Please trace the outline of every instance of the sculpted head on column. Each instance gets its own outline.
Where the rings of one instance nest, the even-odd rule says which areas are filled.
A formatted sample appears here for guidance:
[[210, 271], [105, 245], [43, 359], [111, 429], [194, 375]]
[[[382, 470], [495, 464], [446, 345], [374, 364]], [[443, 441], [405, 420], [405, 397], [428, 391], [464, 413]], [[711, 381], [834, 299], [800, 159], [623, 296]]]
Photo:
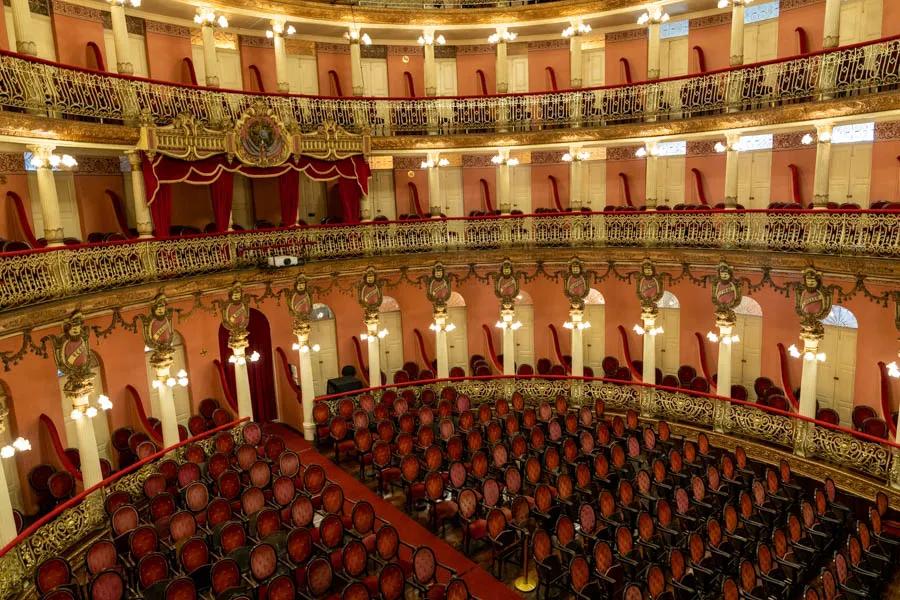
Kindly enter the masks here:
[[723, 324], [734, 323], [735, 319], [734, 309], [740, 304], [742, 297], [742, 282], [734, 277], [733, 270], [726, 262], [722, 261], [718, 265], [716, 273], [713, 277], [712, 294], [712, 301], [716, 311], [717, 322], [722, 322]]
[[445, 309], [452, 292], [449, 277], [442, 263], [438, 262], [433, 266], [431, 275], [426, 282], [426, 293], [427, 297], [434, 307], [435, 313], [440, 312]]
[[312, 309], [312, 300], [305, 275], [301, 274], [295, 279], [293, 288], [290, 291], [288, 306], [289, 311], [292, 317], [293, 325], [295, 335], [301, 335], [297, 332], [304, 328], [308, 335], [310, 316]]
[[229, 331], [229, 345], [232, 349], [243, 348], [248, 345], [247, 339], [250, 313], [249, 300], [243, 291], [242, 285], [236, 281], [229, 290], [227, 301], [220, 303], [223, 326]]
[[368, 267], [365, 272], [362, 280], [358, 287], [358, 300], [365, 313], [367, 319], [371, 319], [373, 315], [377, 317], [383, 298], [383, 294], [381, 288], [383, 282], [378, 279], [374, 267]]
[[588, 274], [584, 269], [583, 263], [577, 258], [572, 258], [568, 264], [568, 269], [564, 281], [564, 292], [570, 303], [572, 311], [582, 311], [584, 308], [585, 300], [590, 290], [590, 286], [588, 280]]
[[501, 308], [505, 310], [511, 310], [519, 293], [519, 285], [518, 278], [520, 274], [514, 271], [512, 263], [509, 259], [504, 259], [501, 264], [499, 272], [490, 275], [494, 280], [494, 288], [495, 294], [501, 302]]
[[821, 322], [830, 312], [832, 304], [833, 288], [823, 284], [821, 273], [812, 268], [808, 268], [803, 271], [803, 278], [801, 282], [794, 284], [795, 292], [795, 310], [801, 321], [802, 334], [819, 337], [824, 335], [824, 327]]
[[159, 368], [170, 366], [173, 359], [174, 328], [172, 321], [173, 309], [168, 307], [166, 296], [161, 293], [154, 298], [150, 308], [150, 312], [146, 315], [138, 315], [142, 325], [142, 332], [145, 345], [151, 349], [151, 363], [154, 367]]
[[654, 263], [648, 258], [642, 262], [640, 273], [637, 279], [637, 294], [642, 308], [642, 312], [646, 314], [654, 315], [658, 312], [657, 305], [658, 301], [662, 298], [664, 290], [663, 289], [662, 278], [657, 274]]
[[47, 336], [53, 346], [53, 353], [57, 368], [66, 378], [63, 390], [67, 398], [75, 402], [87, 396], [93, 389], [93, 368], [98, 365], [98, 360], [89, 345], [89, 330], [85, 327], [83, 316], [80, 311], [76, 311], [64, 322], [62, 336]]

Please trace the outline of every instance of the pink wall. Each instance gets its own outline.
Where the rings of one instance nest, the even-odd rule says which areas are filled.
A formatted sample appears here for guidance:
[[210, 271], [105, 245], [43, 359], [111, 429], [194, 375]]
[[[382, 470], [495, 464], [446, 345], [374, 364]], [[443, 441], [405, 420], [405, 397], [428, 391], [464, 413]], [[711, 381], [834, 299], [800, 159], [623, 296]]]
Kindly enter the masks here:
[[620, 58], [626, 58], [630, 66], [631, 77], [633, 82], [643, 81], [647, 79], [647, 39], [644, 37], [639, 39], [608, 42], [605, 51], [605, 85], [614, 85], [626, 83], [620, 62]]
[[685, 162], [685, 203], [692, 204], [700, 204], [700, 198], [696, 188], [695, 179], [692, 169], [696, 168], [700, 171], [703, 188], [708, 204], [712, 206], [724, 201], [724, 191], [725, 185], [724, 180], [725, 164], [726, 160], [724, 154], [715, 154], [717, 155], [687, 156]]
[[482, 95], [476, 72], [480, 69], [484, 74], [488, 95], [496, 92], [496, 60], [494, 52], [476, 53], [471, 54], [458, 52], [456, 60], [457, 70], [457, 86], [458, 94], [462, 96], [475, 95]]
[[[277, 92], [277, 79], [275, 69], [274, 49], [241, 44], [240, 49], [243, 89], [249, 91]], [[255, 78], [250, 72], [250, 65], [255, 66], [259, 71], [264, 90], [257, 90]]]
[[409, 187], [410, 183], [414, 183], [418, 192], [419, 204], [423, 213], [429, 214], [429, 196], [427, 171], [423, 169], [411, 169], [414, 174], [413, 178], [408, 177], [409, 169], [394, 169], [394, 175], [395, 195], [397, 212], [398, 216], [401, 214], [414, 214], [416, 210]]
[[556, 208], [552, 193], [552, 189], [549, 179], [550, 175], [556, 178], [560, 202], [563, 208], [567, 208], [569, 204], [569, 168], [566, 163], [559, 164], [535, 164], [531, 165], [532, 188], [532, 210], [539, 208]]
[[105, 192], [109, 189], [116, 193], [122, 201], [123, 205], [127, 202], [124, 192], [124, 182], [122, 176], [106, 175], [75, 175], [74, 181], [82, 231], [82, 239], [86, 241], [88, 234], [95, 232], [119, 232], [120, 228], [110, 199]]
[[628, 179], [632, 202], [636, 207], [644, 204], [646, 184], [646, 165], [644, 160], [634, 158], [623, 160], [607, 160], [607, 180], [606, 203], [610, 205], [625, 205], [626, 203], [619, 177], [620, 172], [625, 173]]
[[339, 78], [342, 95], [349, 97], [353, 95], [352, 90], [351, 67], [349, 50], [345, 53], [336, 53], [324, 51], [317, 47], [317, 63], [319, 82], [319, 94], [325, 96], [331, 95], [331, 85], [329, 77], [329, 71], [334, 70]]
[[210, 198], [209, 185], [193, 185], [185, 183], [173, 184], [172, 216], [171, 225], [183, 225], [196, 227], [202, 230], [206, 225], [214, 220]]
[[6, 29], [6, 21], [4, 17], [4, 12], [11, 9], [4, 5], [0, 14], [0, 49], [6, 50], [10, 50], [9, 36]]
[[689, 53], [688, 72], [693, 74], [700, 71], [694, 47], [702, 48], [707, 72], [730, 67], [730, 24], [713, 26], [696, 28], [690, 28], [688, 35], [688, 49]]
[[[108, 63], [104, 51], [105, 47], [103, 27], [102, 22], [72, 17], [55, 13], [53, 17], [53, 30], [57, 53], [57, 59], [60, 63], [83, 67], [94, 66], [87, 63], [87, 44], [92, 41], [98, 46], [105, 63]], [[110, 65], [106, 64], [107, 69]]]
[[424, 69], [424, 56], [422, 48], [408, 48], [409, 52], [405, 55], [409, 60], [408, 64], [403, 62], [403, 55], [394, 53], [389, 51], [387, 58], [388, 84], [389, 95], [393, 97], [408, 97], [405, 72], [409, 72], [412, 78], [415, 96], [425, 96]]
[[900, 6], [897, 2], [885, 1], [882, 6], [883, 14], [883, 21], [882, 36], [886, 37], [900, 34]]
[[[174, 36], [155, 32], [147, 31], [145, 37], [147, 48], [147, 57], [150, 77], [157, 80], [181, 83], [189, 83], [189, 79], [183, 77], [183, 59], [192, 57], [191, 43], [189, 37]], [[203, 86], [202, 80], [197, 83]]]
[[479, 180], [483, 179], [487, 182], [491, 203], [495, 209], [499, 208], [496, 190], [496, 171], [494, 167], [473, 167], [462, 169], [463, 177], [463, 190], [464, 214], [467, 215], [472, 211], [483, 211], [487, 209], [486, 205], [483, 200], [482, 186]]
[[252, 194], [254, 214], [254, 220], [268, 220], [277, 225], [281, 223], [280, 200], [277, 178], [265, 178], [255, 179], [250, 179], [252, 187]]
[[558, 90], [570, 88], [570, 53], [568, 48], [560, 48], [544, 50], [537, 50], [529, 48], [528, 53], [529, 77], [529, 91], [535, 92], [542, 91], [552, 91], [550, 78], [546, 70], [549, 66], [555, 72], [556, 82]]
[[[22, 233], [13, 203], [7, 199], [7, 192], [12, 191], [19, 195], [23, 202], [27, 218], [30, 224], [32, 220], [26, 175], [22, 173], [5, 175], [5, 183], [0, 183], [0, 202], [4, 203], [0, 214], [0, 237], [9, 240], [25, 241], [25, 237]], [[44, 232], [34, 232], [36, 238], [42, 237]]]
[[797, 35], [794, 30], [801, 26], [805, 32], [808, 43], [808, 51], [811, 52], [822, 49], [824, 32], [824, 2], [819, 2], [788, 10], [781, 10], [778, 22], [778, 57], [794, 56], [800, 53]]
[[813, 187], [815, 171], [815, 157], [816, 153], [815, 146], [782, 150], [772, 151], [771, 202], [792, 202], [791, 174], [788, 165], [795, 164], [799, 168], [801, 197], [802, 203], [807, 207], [813, 200]]
[[870, 201], [873, 202], [881, 200], [900, 201], [900, 140], [876, 141], [873, 146], [872, 157], [873, 162], [870, 192]]

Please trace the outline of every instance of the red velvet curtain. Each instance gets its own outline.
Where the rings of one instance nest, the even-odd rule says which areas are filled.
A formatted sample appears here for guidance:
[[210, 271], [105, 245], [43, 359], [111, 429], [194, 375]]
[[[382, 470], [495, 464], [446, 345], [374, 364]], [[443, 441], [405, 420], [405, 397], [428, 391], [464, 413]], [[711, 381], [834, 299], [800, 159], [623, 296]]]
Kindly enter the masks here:
[[345, 178], [338, 179], [338, 191], [341, 202], [341, 211], [344, 223], [359, 223], [361, 191], [355, 181]]
[[281, 211], [281, 226], [291, 226], [296, 225], [300, 199], [299, 190], [299, 179], [300, 175], [299, 171], [291, 169], [278, 177], [278, 183]]
[[227, 171], [222, 171], [218, 178], [213, 181], [210, 185], [211, 198], [214, 217], [217, 232], [228, 231], [231, 217], [233, 197], [233, 185], [234, 173]]
[[160, 238], [169, 236], [172, 212], [172, 186], [169, 184], [161, 184], [158, 189], [155, 200], [150, 206], [151, 216], [153, 221], [156, 237]]
[[[254, 351], [260, 354], [259, 360], [255, 362], [247, 361], [247, 367], [253, 410], [254, 420], [258, 422], [272, 421], [277, 418], [277, 408], [275, 396], [274, 367], [270, 328], [266, 317], [258, 310], [251, 308], [248, 329], [249, 346], [244, 350], [248, 358]], [[229, 390], [233, 397], [237, 398], [234, 370], [234, 365], [228, 361], [233, 352], [228, 346], [229, 331], [220, 324], [218, 337], [221, 362], [223, 366]]]

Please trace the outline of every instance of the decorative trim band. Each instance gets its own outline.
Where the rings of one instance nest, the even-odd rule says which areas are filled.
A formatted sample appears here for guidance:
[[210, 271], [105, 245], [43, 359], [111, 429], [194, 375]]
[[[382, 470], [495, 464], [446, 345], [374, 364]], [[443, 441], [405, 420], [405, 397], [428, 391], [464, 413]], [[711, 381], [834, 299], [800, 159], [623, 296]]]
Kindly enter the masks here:
[[368, 58], [383, 59], [387, 57], [388, 53], [388, 47], [385, 45], [370, 45], [368, 46], [360, 44], [360, 54], [361, 58]]
[[145, 26], [146, 32], [170, 36], [174, 37], [189, 38], [191, 37], [191, 29], [187, 27], [168, 23], [151, 20], [145, 20]]
[[697, 140], [693, 141], [688, 141], [686, 145], [686, 156], [705, 156], [717, 154], [714, 147], [716, 142], [711, 140]]
[[638, 149], [642, 147], [641, 145], [630, 145], [628, 146], [615, 146], [607, 148], [607, 160], [613, 161], [616, 160], [644, 160], [634, 156]]
[[91, 8], [79, 5], [72, 4], [58, 0], [53, 0], [53, 11], [54, 15], [60, 15], [85, 20], [97, 22], [102, 20], [102, 12], [98, 9]]
[[810, 5], [824, 2], [826, 0], [781, 0], [780, 5], [780, 10], [784, 11], [804, 7]]
[[528, 42], [527, 47], [528, 51], [535, 51], [556, 50], [563, 49], [568, 50], [570, 45], [569, 39], [554, 39], [552, 40], [545, 40]]
[[732, 19], [732, 15], [730, 11], [719, 14], [709, 15], [690, 19], [689, 24], [689, 30], [718, 26], [725, 25], [730, 25]]
[[424, 50], [421, 46], [401, 45], [391, 45], [387, 46], [387, 55], [392, 56], [402, 56], [406, 55], [415, 56], [424, 56]]
[[456, 58], [457, 54], [457, 46], [435, 46], [434, 51], [435, 58]]
[[74, 169], [76, 173], [83, 175], [121, 175], [121, 162], [119, 157], [111, 156], [90, 156], [78, 155], [78, 164]]
[[895, 140], [900, 139], [900, 121], [895, 121], [891, 122], [875, 122], [875, 140], [878, 141]]
[[492, 155], [488, 155], [480, 154], [476, 155], [464, 154], [462, 156], [461, 164], [463, 168], [488, 168], [496, 166], [491, 161]]
[[0, 154], [0, 172], [6, 175], [13, 174], [24, 174], [26, 173], [23, 153], [11, 153], [5, 152]]
[[348, 44], [344, 44], [321, 42], [316, 42], [316, 51], [321, 53], [336, 54], [350, 54], [350, 49]]
[[534, 165], [541, 164], [559, 164], [563, 162], [562, 157], [565, 151], [554, 151], [531, 151], [531, 157], [530, 164]]
[[239, 35], [238, 38], [239, 42], [239, 46], [242, 46], [258, 48], [274, 48], [274, 41], [265, 37]]
[[772, 147], [773, 151], [780, 150], [795, 150], [809, 148], [815, 149], [815, 146], [807, 146], [803, 145], [801, 139], [806, 132], [791, 132], [787, 133], [777, 133], [773, 135]]
[[628, 41], [642, 39], [646, 39], [648, 34], [646, 28], [637, 28], [623, 31], [619, 31], [606, 33], [605, 38], [606, 44], [611, 43]]
[[494, 46], [487, 44], [483, 45], [464, 45], [456, 46], [456, 51], [457, 55], [496, 54]]
[[426, 159], [425, 155], [416, 156], [408, 155], [396, 156], [393, 159], [393, 168], [399, 170], [417, 170], [421, 168], [421, 163]]

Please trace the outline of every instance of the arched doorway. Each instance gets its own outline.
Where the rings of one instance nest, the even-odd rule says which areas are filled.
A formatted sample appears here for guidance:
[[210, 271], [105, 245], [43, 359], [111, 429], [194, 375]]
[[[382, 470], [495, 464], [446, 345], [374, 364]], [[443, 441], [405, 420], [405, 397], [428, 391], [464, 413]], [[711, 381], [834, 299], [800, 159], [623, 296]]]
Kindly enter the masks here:
[[[247, 365], [254, 419], [258, 422], [267, 422], [278, 418], [275, 388], [270, 328], [268, 321], [262, 312], [250, 308], [248, 346], [245, 351], [248, 357], [257, 351], [259, 358], [255, 363], [248, 360]], [[227, 384], [233, 397], [236, 397], [234, 365], [228, 361], [233, 352], [228, 346], [229, 331], [220, 324], [219, 335], [220, 359], [225, 371]]]
[[605, 355], [605, 298], [598, 290], [591, 288], [585, 300], [584, 321], [589, 322], [591, 326], [584, 330], [582, 336], [584, 365], [590, 367], [597, 373], [602, 373], [602, 361]]
[[333, 311], [325, 304], [315, 303], [312, 310], [310, 326], [310, 345], [319, 345], [319, 351], [312, 355], [312, 366], [315, 392], [317, 396], [325, 394], [328, 380], [339, 376], [336, 334], [336, 321]]
[[467, 338], [467, 310], [465, 300], [458, 292], [452, 292], [447, 304], [448, 321], [455, 326], [454, 330], [447, 333], [448, 361], [450, 368], [459, 367], [468, 372], [468, 364], [469, 360]]
[[381, 370], [386, 375], [388, 383], [393, 381], [393, 374], [401, 369], [404, 361], [403, 344], [403, 334], [401, 314], [399, 304], [392, 296], [384, 296], [379, 312], [380, 329], [388, 332], [386, 336], [380, 339], [379, 347], [380, 351]]
[[680, 366], [680, 351], [679, 347], [680, 341], [680, 303], [676, 296], [669, 291], [665, 291], [657, 304], [659, 311], [656, 321], [656, 326], [663, 328], [663, 333], [657, 337], [655, 346], [656, 354], [656, 365], [664, 374], [676, 374]]
[[850, 423], [854, 401], [855, 373], [856, 366], [858, 321], [854, 314], [849, 309], [835, 304], [826, 318], [822, 320], [825, 332], [818, 351], [825, 354], [826, 360], [818, 365], [817, 380], [817, 400], [820, 408], [832, 408], [838, 412], [842, 423]]
[[758, 302], [749, 297], [743, 296], [740, 304], [734, 310], [736, 318], [733, 334], [739, 336], [739, 341], [732, 345], [732, 379], [733, 383], [742, 385], [751, 391], [756, 380], [761, 375], [762, 309]]
[[516, 370], [521, 365], [527, 364], [532, 367], [536, 367], [534, 343], [534, 309], [532, 297], [524, 289], [515, 297], [515, 320], [521, 322], [521, 327], [514, 332], [516, 350], [515, 355]]

